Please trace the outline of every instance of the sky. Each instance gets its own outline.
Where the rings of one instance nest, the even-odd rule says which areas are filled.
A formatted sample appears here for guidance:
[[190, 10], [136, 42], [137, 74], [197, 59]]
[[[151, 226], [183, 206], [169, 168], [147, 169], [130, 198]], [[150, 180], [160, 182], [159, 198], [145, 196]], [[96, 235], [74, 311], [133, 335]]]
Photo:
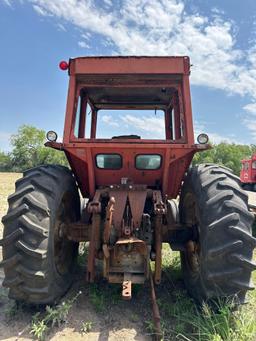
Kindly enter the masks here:
[[[63, 131], [68, 81], [67, 72], [59, 71], [58, 62], [72, 57], [94, 55], [188, 55], [191, 59], [191, 85], [194, 126], [196, 134], [204, 132], [210, 136], [210, 140], [216, 143], [223, 141], [239, 143], [256, 143], [256, 0], [248, 0], [89, 0], [0, 0], [0, 63], [1, 67], [0, 86], [0, 150], [7, 151], [11, 148], [9, 139], [22, 124], [30, 124], [45, 130], [55, 130], [61, 138]], [[159, 129], [151, 129], [157, 127], [159, 115], [151, 119], [146, 115], [138, 117], [130, 112], [123, 119], [126, 129], [136, 127], [136, 132], [147, 135], [157, 134]], [[108, 115], [104, 114], [100, 119], [101, 129], [108, 131], [118, 130], [118, 126], [114, 126]]]

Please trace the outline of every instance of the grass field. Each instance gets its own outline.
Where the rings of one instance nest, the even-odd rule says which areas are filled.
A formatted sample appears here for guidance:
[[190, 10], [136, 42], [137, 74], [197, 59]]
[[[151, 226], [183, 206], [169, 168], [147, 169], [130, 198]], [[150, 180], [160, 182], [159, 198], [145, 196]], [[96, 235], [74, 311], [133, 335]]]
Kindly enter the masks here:
[[[32, 336], [31, 331], [40, 338], [40, 333], [45, 329], [46, 340], [112, 340], [116, 341], [125, 340], [150, 340], [153, 331], [149, 287], [147, 283], [143, 286], [134, 286], [132, 302], [121, 301], [119, 285], [108, 285], [102, 281], [92, 285], [86, 284], [84, 280], [86, 246], [79, 257], [82, 266], [73, 287], [62, 301], [62, 305], [47, 311], [37, 308], [32, 309], [25, 306], [17, 306], [13, 301], [8, 299], [6, 289], [0, 289], [0, 340], [31, 340]], [[162, 328], [164, 332], [164, 340], [197, 341], [256, 341], [256, 290], [248, 294], [248, 304], [235, 311], [228, 305], [221, 305], [218, 313], [212, 311], [210, 307], [206, 305], [200, 310], [189, 297], [184, 287], [180, 270], [179, 253], [170, 251], [169, 245], [164, 245], [163, 262], [163, 277], [161, 285], [155, 288], [160, 309]], [[22, 174], [0, 173], [0, 219], [7, 211], [7, 196], [14, 191], [14, 183]], [[37, 311], [38, 315], [31, 325], [31, 320]], [[254, 281], [256, 284], [256, 272], [254, 272]], [[80, 289], [82, 293], [78, 295]]]

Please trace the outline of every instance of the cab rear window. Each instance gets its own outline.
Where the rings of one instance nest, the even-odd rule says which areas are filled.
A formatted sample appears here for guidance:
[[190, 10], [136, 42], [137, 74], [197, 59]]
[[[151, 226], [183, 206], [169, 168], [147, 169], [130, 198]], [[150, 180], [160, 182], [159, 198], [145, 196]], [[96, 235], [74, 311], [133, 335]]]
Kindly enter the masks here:
[[137, 155], [135, 161], [135, 165], [137, 169], [144, 170], [155, 170], [160, 168], [161, 166], [161, 162], [162, 160], [160, 155], [156, 154], [144, 154], [142, 155]]
[[101, 169], [121, 169], [122, 167], [122, 157], [118, 154], [100, 154], [96, 155], [96, 166]]

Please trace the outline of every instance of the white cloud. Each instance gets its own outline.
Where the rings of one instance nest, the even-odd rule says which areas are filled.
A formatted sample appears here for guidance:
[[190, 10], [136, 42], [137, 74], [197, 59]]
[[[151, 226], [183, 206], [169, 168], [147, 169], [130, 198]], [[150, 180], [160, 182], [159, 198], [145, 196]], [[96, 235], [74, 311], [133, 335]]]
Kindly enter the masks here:
[[235, 139], [233, 137], [233, 139], [229, 137], [220, 135], [220, 134], [212, 132], [209, 132], [208, 135], [211, 142], [215, 144], [218, 144], [222, 142], [231, 143], [240, 143]]
[[40, 15], [43, 16], [47, 16], [47, 14], [48, 14], [46, 10], [45, 10], [41, 7], [37, 5], [33, 5], [34, 10]]
[[256, 115], [256, 102], [252, 102], [254, 103], [247, 104], [247, 105], [243, 107], [243, 109], [252, 114]]
[[209, 137], [210, 142], [215, 143], [213, 144], [218, 144], [222, 142], [231, 143], [242, 144], [247, 143], [242, 141], [232, 134], [230, 134], [227, 136], [225, 136], [215, 132], [213, 132], [206, 127], [204, 123], [196, 121], [194, 123], [194, 133], [195, 141], [197, 140], [197, 136], [201, 133], [206, 133]]
[[91, 37], [91, 33], [87, 32], [84, 33], [80, 36], [85, 40], [89, 40]]
[[247, 118], [245, 118], [243, 122], [243, 123], [247, 128], [249, 130], [252, 137], [253, 142], [256, 143], [256, 123], [255, 119]]
[[108, 6], [112, 6], [112, 0], [103, 0], [104, 4]]
[[93, 1], [63, 0], [30, 0], [33, 4], [42, 9], [43, 14], [47, 13], [66, 20], [72, 23], [85, 31], [99, 34], [113, 43], [119, 54], [153, 55], [189, 55], [193, 64], [191, 80], [193, 84], [204, 85], [242, 95], [248, 94], [256, 98], [256, 49], [245, 52], [236, 48], [235, 29], [232, 22], [221, 18], [221, 12], [216, 14], [211, 18], [198, 14], [186, 14], [183, 1], [173, 0], [160, 1], [156, 0], [133, 0], [121, 1], [121, 7], [110, 12], [106, 9], [95, 7]]
[[81, 48], [90, 48], [90, 46], [84, 41], [79, 41], [78, 44]]
[[[250, 113], [254, 113], [256, 97], [256, 46], [252, 47], [246, 51], [237, 48], [236, 41], [236, 32], [237, 28], [231, 20], [224, 19], [223, 13], [216, 8], [212, 9], [212, 15], [208, 17], [199, 13], [188, 14], [185, 10], [185, 0], [121, 0], [109, 9], [112, 3], [110, 0], [103, 0], [108, 6], [96, 6], [94, 1], [90, 0], [26, 0], [31, 3], [37, 13], [44, 16], [49, 15], [71, 23], [79, 28], [85, 36], [78, 44], [83, 47], [91, 40], [91, 44], [97, 44], [89, 34], [97, 34], [103, 37], [106, 47], [111, 47], [111, 54], [136, 55], [190, 55], [192, 64], [191, 83], [222, 90], [229, 94], [248, 95], [253, 103], [249, 103], [243, 108]], [[9, 4], [10, 0], [3, 0]]]
[[101, 118], [102, 122], [103, 122], [108, 125], [114, 127], [119, 127], [118, 121], [117, 123], [112, 116], [108, 115], [103, 115]]
[[103, 115], [101, 118], [102, 122], [111, 127], [119, 127], [120, 129], [125, 128], [125, 130], [130, 130], [134, 134], [139, 134], [143, 138], [159, 139], [163, 139], [165, 136], [164, 117], [159, 117], [147, 116], [143, 115], [139, 117], [137, 115], [129, 114], [124, 115], [118, 115], [118, 119], [116, 119], [112, 116], [108, 115]]
[[120, 116], [121, 120], [129, 127], [134, 127], [136, 130], [136, 132], [140, 132], [146, 136], [146, 137], [154, 139], [161, 138], [159, 139], [164, 138], [165, 127], [164, 126], [164, 121], [163, 117], [154, 117], [144, 116], [138, 117], [133, 115], [127, 114], [123, 116]]
[[59, 31], [67, 32], [65, 31], [67, 31], [64, 25], [60, 23], [57, 23], [57, 27]]
[[10, 7], [12, 7], [12, 3], [11, 5], [12, 0], [2, 0], [4, 4], [5, 4]]
[[224, 14], [226, 13], [222, 10], [216, 7], [213, 7], [211, 10], [212, 12], [219, 15], [220, 14]]

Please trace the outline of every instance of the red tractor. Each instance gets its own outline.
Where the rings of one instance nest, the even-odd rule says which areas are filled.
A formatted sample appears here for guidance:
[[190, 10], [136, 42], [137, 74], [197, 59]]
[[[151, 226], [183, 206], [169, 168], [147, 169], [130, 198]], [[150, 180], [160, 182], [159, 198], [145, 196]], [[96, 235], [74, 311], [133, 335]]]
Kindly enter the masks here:
[[[86, 277], [89, 282], [95, 281], [95, 259], [102, 260], [102, 275], [108, 282], [122, 284], [122, 294], [125, 299], [131, 298], [133, 283], [143, 283], [149, 279], [159, 285], [161, 279], [162, 243], [169, 243], [171, 249], [180, 251], [182, 269], [186, 286], [190, 294], [199, 302], [229, 296], [236, 296], [238, 301], [243, 302], [247, 291], [254, 288], [251, 282], [251, 273], [255, 268], [252, 257], [256, 241], [252, 236], [253, 215], [248, 211], [248, 197], [240, 185], [240, 179], [227, 168], [213, 164], [202, 164], [191, 168], [191, 162], [194, 154], [208, 149], [208, 137], [204, 134], [199, 135], [197, 145], [194, 141], [189, 79], [190, 71], [190, 61], [188, 57], [83, 57], [70, 59], [68, 63], [62, 62], [59, 67], [69, 70], [69, 85], [63, 142], [56, 142], [57, 136], [53, 131], [48, 132], [46, 146], [65, 152], [71, 169], [56, 165], [46, 165], [27, 170], [16, 183], [16, 192], [8, 197], [9, 210], [3, 218], [4, 234], [1, 243], [3, 248], [4, 286], [9, 287], [9, 297], [22, 301], [43, 304], [55, 302], [66, 292], [72, 283], [79, 242], [90, 242]], [[126, 112], [133, 110], [139, 118], [146, 110], [163, 111], [164, 139], [143, 139], [139, 136], [126, 134], [104, 139], [98, 136], [97, 126], [102, 110]], [[89, 200], [80, 210], [80, 196]], [[150, 260], [155, 262], [154, 273], [151, 278]], [[91, 132], [85, 133], [89, 123]], [[175, 199], [179, 196], [179, 205]]]
[[241, 161], [242, 165], [241, 171], [240, 174], [240, 178], [242, 185], [242, 186], [245, 190], [252, 191], [256, 192], [256, 154], [253, 154], [251, 158], [252, 159], [244, 159]]

